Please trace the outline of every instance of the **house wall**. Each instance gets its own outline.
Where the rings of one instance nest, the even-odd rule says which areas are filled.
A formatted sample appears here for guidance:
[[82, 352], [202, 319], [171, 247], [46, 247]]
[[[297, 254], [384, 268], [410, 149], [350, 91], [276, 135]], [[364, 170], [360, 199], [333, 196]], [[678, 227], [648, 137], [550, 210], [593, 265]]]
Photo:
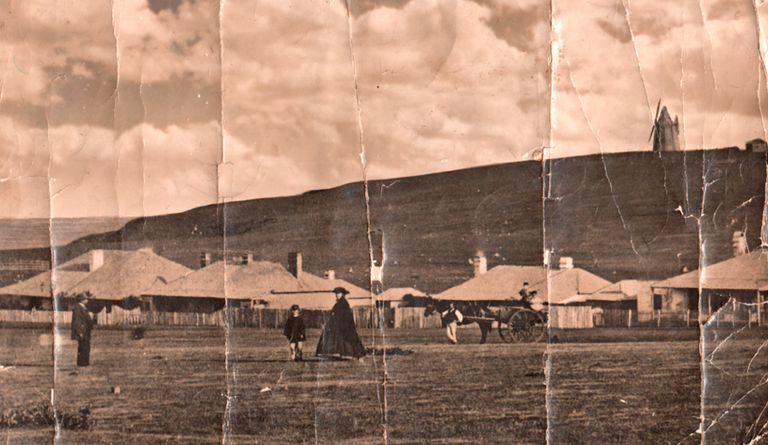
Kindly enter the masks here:
[[650, 285], [646, 285], [638, 287], [637, 292], [637, 312], [653, 312], [653, 292]]
[[557, 329], [570, 329], [589, 328], [593, 327], [593, 311], [591, 306], [587, 305], [554, 305], [549, 307], [549, 327]]
[[[670, 289], [667, 294], [667, 298], [662, 298], [662, 312], [686, 312], [690, 310], [688, 300], [688, 289]], [[692, 308], [695, 310], [698, 308]]]

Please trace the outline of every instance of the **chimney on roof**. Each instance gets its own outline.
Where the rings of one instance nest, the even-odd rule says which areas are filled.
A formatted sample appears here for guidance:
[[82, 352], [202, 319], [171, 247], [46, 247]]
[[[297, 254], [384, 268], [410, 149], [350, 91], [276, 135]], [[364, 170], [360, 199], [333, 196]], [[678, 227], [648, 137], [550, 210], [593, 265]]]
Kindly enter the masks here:
[[302, 279], [302, 257], [301, 253], [295, 252], [290, 252], [288, 255], [288, 269], [291, 274], [298, 279]]
[[89, 263], [89, 272], [93, 272], [100, 268], [104, 263], [104, 251], [100, 249], [90, 251], [91, 255]]
[[747, 243], [746, 238], [744, 233], [740, 231], [735, 231], [732, 238], [733, 255], [734, 257], [748, 253], [747, 252]]
[[561, 257], [559, 260], [559, 269], [563, 270], [568, 269], [573, 269], [574, 265], [573, 264], [573, 258], [571, 257]]
[[477, 277], [487, 272], [487, 260], [483, 252], [478, 251], [472, 261], [474, 269], [474, 276]]
[[334, 280], [335, 278], [335, 271], [333, 270], [326, 270], [324, 274], [324, 278], [327, 280]]
[[211, 264], [211, 254], [208, 252], [202, 252], [200, 256], [200, 264], [202, 268], [206, 267]]
[[241, 261], [243, 265], [248, 265], [253, 264], [253, 255], [252, 253], [242, 254], [242, 261]]

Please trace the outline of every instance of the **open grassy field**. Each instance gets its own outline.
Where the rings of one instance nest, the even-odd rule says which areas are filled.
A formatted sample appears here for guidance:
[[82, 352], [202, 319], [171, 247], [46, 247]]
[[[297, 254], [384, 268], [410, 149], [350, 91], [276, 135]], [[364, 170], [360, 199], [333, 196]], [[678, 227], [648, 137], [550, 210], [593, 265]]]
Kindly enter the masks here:
[[[312, 352], [319, 333], [311, 330], [304, 363], [287, 362], [287, 344], [276, 330], [237, 329], [232, 331], [199, 328], [149, 329], [142, 340], [132, 340], [120, 330], [95, 330], [91, 368], [79, 369], [74, 366], [76, 344], [63, 344], [54, 368], [46, 331], [29, 329], [0, 329], [0, 410], [7, 412], [50, 403], [50, 383], [55, 380], [57, 408], [65, 414], [76, 415], [88, 406], [88, 430], [60, 429], [57, 443], [291, 443], [403, 444], [408, 443], [486, 443], [547, 444], [571, 444], [620, 443], [624, 444], [675, 443], [696, 439], [700, 421], [702, 384], [698, 342], [586, 343], [553, 344], [549, 346], [550, 387], [545, 387], [546, 344], [508, 345], [489, 335], [490, 343], [479, 347], [479, 329], [472, 327], [459, 330], [461, 345], [449, 346], [441, 330], [387, 330], [384, 344], [380, 333], [360, 330], [361, 336], [378, 352], [362, 361], [317, 361]], [[743, 369], [763, 342], [753, 335], [742, 340], [733, 339], [714, 354], [713, 365]], [[55, 430], [46, 426], [11, 428], [0, 426], [0, 441], [10, 444], [51, 443]], [[708, 393], [709, 400], [727, 406], [730, 394]], [[723, 385], [746, 381], [732, 373], [719, 376]]]

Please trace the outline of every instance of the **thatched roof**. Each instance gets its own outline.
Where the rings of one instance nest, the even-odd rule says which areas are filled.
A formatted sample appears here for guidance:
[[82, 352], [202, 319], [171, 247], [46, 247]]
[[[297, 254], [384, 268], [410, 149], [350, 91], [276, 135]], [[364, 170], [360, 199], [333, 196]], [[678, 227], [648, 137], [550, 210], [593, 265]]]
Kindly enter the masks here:
[[376, 300], [381, 301], [402, 301], [406, 295], [411, 295], [415, 297], [426, 297], [426, 294], [416, 289], [409, 287], [403, 288], [392, 288], [388, 289], [381, 294], [375, 297]]
[[327, 280], [308, 273], [303, 273], [299, 281], [281, 265], [264, 261], [243, 265], [230, 264], [220, 261], [205, 268], [198, 270], [167, 284], [156, 283], [142, 295], [153, 296], [253, 300], [264, 300], [270, 308], [286, 309], [296, 303], [304, 309], [330, 309], [337, 302], [332, 290], [338, 287], [343, 287], [351, 293], [346, 296], [351, 306], [371, 305], [371, 293], [346, 281], [338, 279]]
[[768, 250], [759, 249], [747, 254], [742, 255], [683, 274], [654, 284], [653, 288], [703, 289], [758, 290], [768, 286]]
[[137, 296], [157, 280], [173, 280], [191, 271], [187, 268], [157, 255], [148, 250], [128, 251], [103, 250], [103, 264], [92, 273], [89, 269], [93, 252], [88, 252], [58, 266], [52, 271], [47, 271], [24, 281], [0, 289], [0, 295], [14, 295], [44, 297], [50, 297], [55, 294], [73, 295], [89, 291], [95, 299], [108, 300], [120, 300], [129, 296]]
[[639, 280], [623, 280], [603, 288], [592, 294], [585, 296], [585, 301], [589, 300], [594, 301], [618, 301], [637, 300], [639, 296], [647, 296], [649, 299], [652, 293], [651, 286], [652, 282]]
[[647, 281], [633, 280], [623, 280], [600, 289], [592, 294], [577, 294], [556, 303], [562, 305], [592, 302], [606, 302], [637, 301], [639, 296], [644, 296], [650, 299], [652, 294], [651, 286], [651, 282]]
[[208, 298], [246, 300], [257, 299], [269, 300], [271, 296], [270, 292], [275, 289], [290, 291], [300, 290], [297, 280], [286, 270], [281, 265], [269, 262], [256, 262], [245, 265], [239, 265], [227, 264], [222, 260], [211, 265], [188, 274], [172, 282], [166, 283], [156, 283], [150, 288], [143, 292], [143, 295], [176, 297]]
[[529, 283], [528, 290], [537, 292], [536, 298], [554, 304], [578, 294], [590, 294], [612, 283], [581, 269], [576, 268], [560, 270], [550, 270], [544, 267], [528, 266], [496, 266], [484, 274], [474, 278], [434, 296], [436, 299], [447, 300], [476, 301], [495, 301], [515, 299], [519, 299], [519, 292], [523, 287], [524, 281]]
[[452, 300], [471, 301], [484, 300], [493, 301], [515, 299], [519, 298], [518, 293], [522, 288], [524, 282], [528, 282], [531, 290], [535, 284], [546, 283], [547, 269], [542, 267], [520, 266], [496, 266], [482, 274], [434, 296], [434, 298], [445, 300]]
[[[369, 306], [373, 304], [372, 295], [370, 291], [361, 288], [342, 279], [330, 279], [322, 278], [312, 274], [303, 272], [300, 280], [301, 290], [332, 290], [338, 287], [342, 287], [350, 292], [346, 297], [351, 307], [364, 306]], [[318, 309], [330, 309], [335, 303], [335, 295], [331, 293], [315, 293], [311, 294], [304, 294], [307, 298], [307, 304], [312, 304]], [[273, 302], [269, 307], [273, 307]]]
[[[139, 296], [156, 282], [172, 281], [192, 271], [188, 268], [155, 254], [149, 250], [128, 251], [104, 250], [104, 264], [94, 271], [87, 274], [87, 276], [66, 291], [67, 294], [73, 295], [89, 291], [94, 299], [105, 300], [120, 300], [132, 296]], [[81, 261], [89, 258], [88, 253], [76, 259]], [[69, 263], [64, 264], [60, 268], [66, 268]], [[54, 276], [59, 273], [55, 271]]]
[[29, 279], [1, 288], [0, 289], [0, 295], [26, 296], [33, 297], [45, 297], [49, 298], [54, 294], [63, 293], [88, 275], [84, 272], [55, 272], [54, 287], [56, 292], [52, 292], [51, 271], [46, 271]]

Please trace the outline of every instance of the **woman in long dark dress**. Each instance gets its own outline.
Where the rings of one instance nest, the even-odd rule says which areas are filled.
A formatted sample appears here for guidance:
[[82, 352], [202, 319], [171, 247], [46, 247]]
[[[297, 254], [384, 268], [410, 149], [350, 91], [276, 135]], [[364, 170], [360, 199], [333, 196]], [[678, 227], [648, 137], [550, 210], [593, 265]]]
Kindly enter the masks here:
[[353, 313], [345, 297], [349, 292], [341, 286], [333, 290], [336, 295], [337, 301], [331, 311], [330, 317], [326, 323], [317, 346], [316, 354], [319, 356], [327, 356], [338, 355], [340, 358], [345, 356], [360, 359], [367, 355], [366, 350], [359, 337], [356, 331]]

